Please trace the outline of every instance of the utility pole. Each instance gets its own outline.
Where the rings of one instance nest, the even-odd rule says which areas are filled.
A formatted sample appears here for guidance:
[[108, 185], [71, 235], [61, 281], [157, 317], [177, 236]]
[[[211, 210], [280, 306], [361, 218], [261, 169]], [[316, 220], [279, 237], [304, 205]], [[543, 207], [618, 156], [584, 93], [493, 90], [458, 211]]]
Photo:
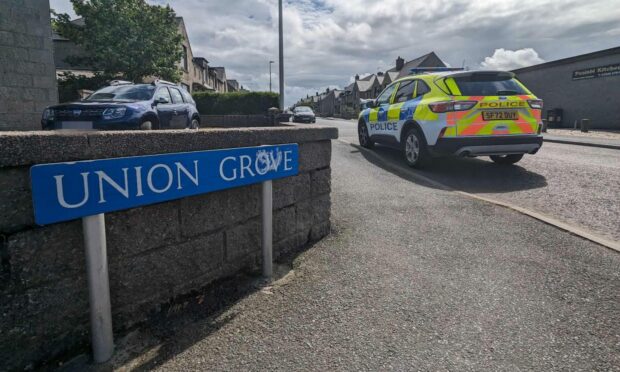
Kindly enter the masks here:
[[269, 61], [269, 92], [272, 92], [272, 64], [276, 62], [272, 61]]
[[279, 90], [280, 97], [279, 95], [280, 110], [283, 111], [284, 109], [284, 80], [283, 47], [283, 11], [282, 0], [279, 0]]

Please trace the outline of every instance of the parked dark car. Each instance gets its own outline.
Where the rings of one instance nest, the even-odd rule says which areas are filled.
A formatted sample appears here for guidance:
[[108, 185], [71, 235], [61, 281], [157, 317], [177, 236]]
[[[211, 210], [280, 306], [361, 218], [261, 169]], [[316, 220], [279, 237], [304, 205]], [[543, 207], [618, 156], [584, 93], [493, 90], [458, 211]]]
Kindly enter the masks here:
[[159, 80], [149, 84], [134, 84], [129, 82], [115, 81], [111, 85], [98, 90], [86, 98], [80, 101], [53, 106], [46, 109], [42, 117], [42, 126], [43, 130], [61, 129], [84, 130], [122, 130], [181, 129], [185, 128], [198, 129], [200, 125], [200, 117], [194, 101], [189, 93], [184, 89], [172, 83]]
[[294, 109], [293, 114], [293, 122], [298, 123], [315, 123], [316, 121], [316, 117], [314, 113], [310, 107], [304, 106], [299, 106]]

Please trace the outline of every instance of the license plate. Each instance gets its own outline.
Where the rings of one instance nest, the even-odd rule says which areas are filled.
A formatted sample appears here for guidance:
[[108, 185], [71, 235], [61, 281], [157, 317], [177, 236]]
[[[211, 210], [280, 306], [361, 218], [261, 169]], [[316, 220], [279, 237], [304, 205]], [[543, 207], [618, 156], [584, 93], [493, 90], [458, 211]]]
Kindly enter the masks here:
[[518, 120], [518, 112], [514, 111], [483, 111], [482, 114], [483, 120], [487, 121], [496, 120]]
[[93, 122], [91, 121], [64, 121], [66, 122], [61, 122], [61, 124], [60, 129], [81, 130], [93, 130]]

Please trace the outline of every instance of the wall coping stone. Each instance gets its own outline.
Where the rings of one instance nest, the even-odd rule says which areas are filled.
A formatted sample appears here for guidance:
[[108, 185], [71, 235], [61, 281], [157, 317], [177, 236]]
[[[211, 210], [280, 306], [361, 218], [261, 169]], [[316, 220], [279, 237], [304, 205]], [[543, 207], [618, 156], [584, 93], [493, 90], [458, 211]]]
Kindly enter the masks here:
[[273, 144], [313, 142], [338, 138], [338, 128], [316, 125], [309, 126], [293, 125], [283, 125], [276, 127], [229, 128], [208, 128], [197, 130], [126, 131], [70, 132], [48, 131], [16, 131], [0, 132], [0, 168], [22, 166], [54, 162], [60, 162], [133, 156], [241, 147], [247, 147]]

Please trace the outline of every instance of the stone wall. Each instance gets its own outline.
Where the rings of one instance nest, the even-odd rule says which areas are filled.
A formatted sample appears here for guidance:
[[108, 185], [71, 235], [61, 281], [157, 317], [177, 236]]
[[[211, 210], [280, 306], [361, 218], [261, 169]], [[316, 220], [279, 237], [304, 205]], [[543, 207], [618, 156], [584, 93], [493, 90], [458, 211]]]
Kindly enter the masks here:
[[43, 110], [48, 106], [57, 103], [58, 97], [52, 48], [50, 14], [49, 2], [45, 0], [1, 0], [0, 5], [0, 130], [31, 130], [40, 128], [40, 120]]
[[[330, 230], [330, 180], [331, 140], [337, 137], [336, 128], [287, 126], [274, 128], [228, 129], [207, 129], [198, 131], [102, 132], [87, 134], [65, 134], [49, 132], [8, 132], [0, 135], [0, 269], [0, 369], [12, 369], [40, 363], [89, 343], [88, 299], [81, 225], [79, 220], [42, 227], [34, 225], [29, 179], [29, 166], [41, 163], [251, 146], [264, 144], [299, 143], [300, 172], [298, 176], [274, 181], [274, 257], [294, 251], [327, 235]], [[260, 264], [260, 184], [128, 210], [106, 214], [111, 293], [114, 329], [117, 334], [146, 319], [147, 315], [171, 299], [206, 286], [214, 280], [230, 276], [242, 270], [257, 270]]]

